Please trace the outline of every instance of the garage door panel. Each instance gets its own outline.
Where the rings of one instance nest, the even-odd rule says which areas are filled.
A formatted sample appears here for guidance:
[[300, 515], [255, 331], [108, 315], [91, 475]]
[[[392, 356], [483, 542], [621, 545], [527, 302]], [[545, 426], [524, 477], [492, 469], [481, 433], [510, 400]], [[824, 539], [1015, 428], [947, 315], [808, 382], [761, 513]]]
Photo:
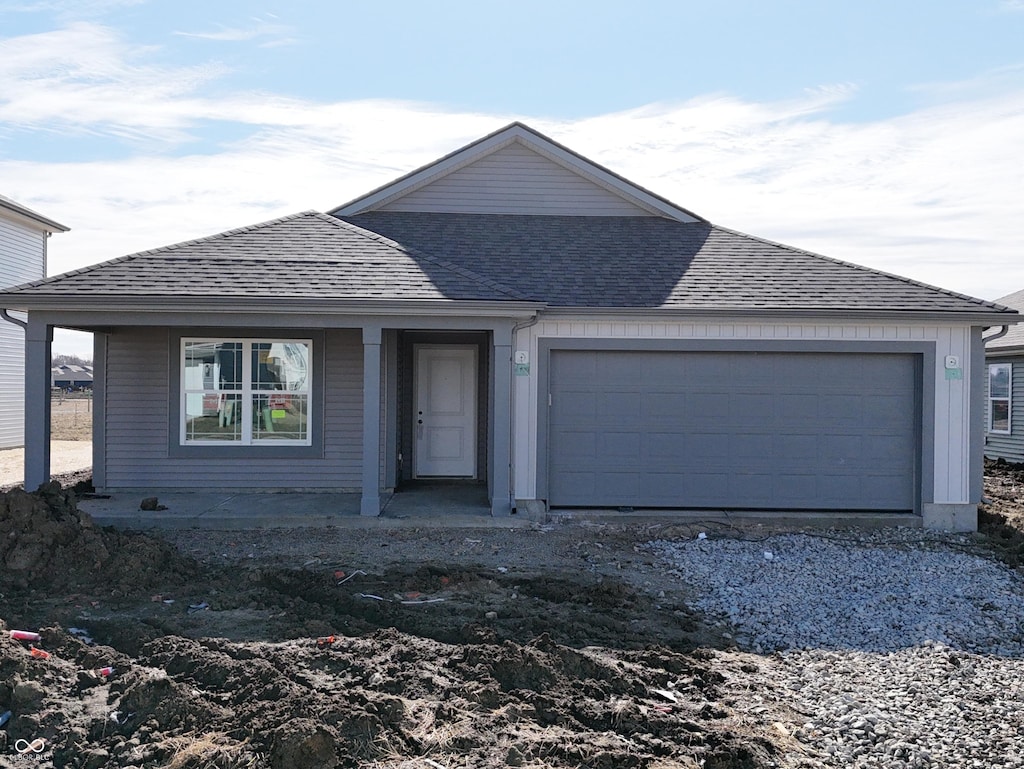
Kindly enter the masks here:
[[816, 414], [821, 419], [831, 423], [846, 421], [857, 425], [862, 421], [864, 406], [861, 394], [838, 394], [836, 395], [819, 395], [809, 399], [817, 404]]
[[643, 414], [653, 419], [665, 419], [675, 421], [684, 419], [687, 412], [687, 395], [683, 393], [663, 392], [651, 392], [642, 395], [643, 401]]
[[729, 458], [740, 468], [749, 466], [749, 462], [763, 459], [772, 453], [773, 433], [741, 433], [729, 436], [732, 450]]
[[553, 358], [551, 362], [552, 368], [552, 378], [570, 385], [575, 382], [590, 383], [597, 381], [597, 370], [598, 354], [594, 352], [576, 352], [570, 358], [565, 357], [558, 359]]
[[689, 360], [675, 356], [647, 357], [641, 364], [641, 369], [635, 373], [642, 373], [644, 378], [649, 381], [668, 382], [687, 376]]
[[[764, 497], [764, 490], [770, 487], [772, 479], [771, 473], [765, 472], [756, 472], [748, 469], [742, 472], [733, 473], [729, 475], [729, 491], [730, 497], [736, 499], [735, 507], [752, 507]], [[705, 504], [720, 503], [720, 498], [706, 500]]]
[[865, 436], [859, 435], [846, 435], [840, 434], [826, 436], [821, 445], [822, 458], [830, 464], [844, 463], [855, 457], [861, 457], [865, 455]]
[[598, 414], [597, 393], [574, 388], [565, 390], [560, 396], [561, 400], [560, 409], [569, 417], [576, 419], [588, 418], [592, 421], [596, 420]]
[[907, 459], [911, 455], [915, 445], [904, 436], [880, 435], [869, 435], [864, 437], [865, 455], [879, 460], [883, 460], [895, 468], [904, 469], [908, 468]]
[[801, 474], [793, 473], [782, 473], [774, 476], [772, 481], [773, 495], [780, 505], [802, 508], [817, 506], [819, 497], [819, 491], [818, 476], [805, 473]]
[[633, 421], [641, 415], [642, 405], [642, 400], [638, 391], [613, 391], [602, 393], [596, 397], [597, 413], [601, 419], [610, 419]]
[[802, 422], [816, 422], [819, 418], [819, 411], [824, 405], [821, 398], [803, 393], [794, 394], [786, 393], [781, 393], [774, 399], [774, 410], [777, 418], [787, 423]]
[[730, 421], [738, 420], [743, 423], [752, 425], [773, 423], [776, 417], [774, 402], [770, 395], [762, 394], [737, 393], [732, 395], [729, 402], [729, 417]]
[[599, 455], [605, 458], [606, 462], [617, 463], [625, 461], [631, 462], [631, 466], [635, 466], [642, 461], [641, 450], [643, 436], [634, 432], [604, 432], [597, 441]]
[[773, 444], [773, 453], [779, 456], [784, 456], [792, 460], [814, 460], [819, 456], [818, 435], [799, 434], [777, 435]]
[[597, 458], [597, 442], [600, 438], [599, 434], [589, 430], [568, 430], [560, 433], [551, 442], [552, 463], [555, 467], [563, 457], [571, 457], [572, 459], [568, 466], [576, 466], [583, 462], [594, 463]]
[[640, 494], [641, 484], [640, 474], [631, 472], [627, 473], [603, 472], [594, 476], [595, 485], [599, 493], [605, 498], [611, 499], [613, 505], [631, 505], [633, 500]]
[[883, 427], [889, 425], [891, 421], [905, 418], [906, 400], [896, 395], [876, 395], [871, 398], [871, 407], [864, 409], [863, 418], [866, 426]]
[[[689, 365], [679, 364], [677, 379], [686, 381], [696, 388], [716, 388], [721, 381], [730, 379], [732, 374], [732, 362], [726, 358], [720, 357], [716, 357], [702, 360], [697, 364]], [[690, 364], [691, 360], [683, 356], [679, 360]]]
[[553, 506], [755, 507], [769, 509], [914, 509], [918, 440], [915, 416], [915, 357], [910, 355], [759, 353], [681, 353], [554, 350], [551, 355], [550, 381], [552, 397], [548, 429], [548, 498]]
[[730, 395], [718, 392], [694, 392], [689, 399], [688, 403], [689, 407], [688, 418], [695, 420], [702, 420], [727, 419], [730, 413]]

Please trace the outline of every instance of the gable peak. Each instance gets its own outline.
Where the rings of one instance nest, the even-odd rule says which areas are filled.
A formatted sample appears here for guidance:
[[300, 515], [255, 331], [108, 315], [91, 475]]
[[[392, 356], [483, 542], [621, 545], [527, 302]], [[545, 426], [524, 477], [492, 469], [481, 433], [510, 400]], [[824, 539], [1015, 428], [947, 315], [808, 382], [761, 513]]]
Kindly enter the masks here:
[[495, 213], [545, 215], [615, 216], [655, 216], [688, 223], [703, 221], [700, 217], [630, 181], [548, 137], [522, 122], [515, 121], [385, 185], [330, 211], [335, 216], [352, 216], [372, 211], [393, 210], [444, 213]]

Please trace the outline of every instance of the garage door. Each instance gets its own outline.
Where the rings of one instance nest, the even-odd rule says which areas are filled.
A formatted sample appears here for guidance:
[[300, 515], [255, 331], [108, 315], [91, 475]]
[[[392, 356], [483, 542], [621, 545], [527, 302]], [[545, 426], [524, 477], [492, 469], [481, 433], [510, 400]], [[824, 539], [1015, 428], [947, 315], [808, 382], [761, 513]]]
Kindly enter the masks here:
[[915, 389], [916, 358], [910, 355], [799, 353], [600, 351], [551, 351], [548, 438], [548, 498], [551, 506], [860, 510], [914, 510], [918, 441]]

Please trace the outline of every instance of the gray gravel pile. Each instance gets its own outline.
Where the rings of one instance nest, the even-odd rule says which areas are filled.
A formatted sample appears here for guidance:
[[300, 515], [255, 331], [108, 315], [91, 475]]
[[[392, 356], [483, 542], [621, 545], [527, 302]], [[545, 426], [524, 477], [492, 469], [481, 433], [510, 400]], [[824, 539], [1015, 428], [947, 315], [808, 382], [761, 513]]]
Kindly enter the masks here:
[[892, 651], [934, 640], [956, 649], [1005, 656], [1021, 656], [1024, 651], [1024, 582], [1018, 574], [996, 562], [964, 552], [970, 541], [904, 529], [863, 535], [788, 534], [754, 542], [735, 539], [696, 539], [680, 542], [657, 541], [648, 547], [670, 565], [674, 573], [697, 589], [693, 605], [710, 616], [723, 619], [737, 628], [737, 645], [756, 652], [798, 648]]
[[732, 628], [738, 647], [758, 653], [773, 652], [731, 683], [737, 693], [737, 708], [756, 690], [758, 703], [771, 705], [777, 717], [784, 719], [802, 749], [789, 757], [791, 766], [880, 767], [1007, 767], [1024, 768], [1024, 579], [1001, 564], [966, 551], [977, 547], [969, 538], [900, 529], [859, 535], [781, 535], [758, 541], [706, 538], [648, 545], [694, 592], [693, 605]]

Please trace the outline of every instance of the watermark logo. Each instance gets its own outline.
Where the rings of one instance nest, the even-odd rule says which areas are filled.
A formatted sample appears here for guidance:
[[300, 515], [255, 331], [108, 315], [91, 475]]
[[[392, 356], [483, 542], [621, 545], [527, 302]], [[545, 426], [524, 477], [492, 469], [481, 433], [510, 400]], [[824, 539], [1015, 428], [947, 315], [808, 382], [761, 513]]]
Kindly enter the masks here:
[[24, 759], [39, 758], [39, 755], [47, 750], [46, 740], [43, 738], [37, 738], [30, 741], [25, 739], [19, 739], [14, 742], [14, 749], [16, 753]]

